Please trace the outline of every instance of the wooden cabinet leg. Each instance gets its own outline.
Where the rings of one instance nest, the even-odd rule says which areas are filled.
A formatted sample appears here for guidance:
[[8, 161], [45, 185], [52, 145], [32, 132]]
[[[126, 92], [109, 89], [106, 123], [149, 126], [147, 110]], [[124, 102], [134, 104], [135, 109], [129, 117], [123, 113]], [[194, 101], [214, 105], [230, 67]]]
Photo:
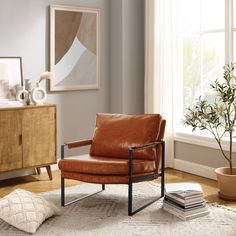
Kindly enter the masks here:
[[49, 165], [50, 166], [46, 166], [46, 169], [50, 180], [54, 179], [52, 177], [51, 166]]
[[39, 176], [41, 174], [41, 170], [40, 167], [38, 167], [37, 166], [36, 171]]

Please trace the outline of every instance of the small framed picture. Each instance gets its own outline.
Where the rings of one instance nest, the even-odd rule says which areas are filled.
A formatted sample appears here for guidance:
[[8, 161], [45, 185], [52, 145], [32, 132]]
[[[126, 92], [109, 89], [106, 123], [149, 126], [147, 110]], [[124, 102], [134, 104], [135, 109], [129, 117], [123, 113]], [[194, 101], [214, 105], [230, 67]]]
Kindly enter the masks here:
[[49, 91], [69, 91], [74, 90], [95, 89], [99, 89], [100, 65], [100, 9], [86, 8], [77, 6], [55, 5], [50, 5], [50, 70], [55, 76], [50, 81]]
[[0, 57], [0, 102], [5, 102], [12, 101], [16, 100], [16, 94], [20, 86], [22, 86], [23, 82], [22, 69], [22, 62], [21, 57]]

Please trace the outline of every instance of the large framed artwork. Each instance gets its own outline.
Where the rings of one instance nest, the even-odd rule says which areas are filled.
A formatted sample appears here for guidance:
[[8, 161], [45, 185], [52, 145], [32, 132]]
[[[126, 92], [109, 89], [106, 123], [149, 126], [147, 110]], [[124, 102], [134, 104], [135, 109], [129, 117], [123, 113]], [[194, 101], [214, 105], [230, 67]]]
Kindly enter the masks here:
[[16, 100], [16, 94], [18, 90], [19, 90], [23, 83], [22, 68], [22, 62], [21, 57], [0, 57], [0, 103], [3, 103]]
[[50, 71], [54, 73], [54, 78], [50, 79], [49, 91], [59, 91], [91, 89], [99, 89], [100, 65], [100, 13], [99, 9], [87, 8], [76, 6], [52, 5], [50, 7]]

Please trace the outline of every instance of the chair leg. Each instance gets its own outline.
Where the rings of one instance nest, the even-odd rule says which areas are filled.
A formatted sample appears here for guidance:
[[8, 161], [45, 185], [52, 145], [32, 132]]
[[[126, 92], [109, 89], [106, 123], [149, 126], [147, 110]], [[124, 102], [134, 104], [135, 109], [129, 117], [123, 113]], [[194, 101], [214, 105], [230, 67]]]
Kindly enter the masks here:
[[163, 141], [162, 146], [162, 150], [161, 165], [161, 197], [164, 197], [165, 179], [165, 144]]
[[128, 215], [131, 216], [132, 216], [142, 210], [150, 205], [155, 202], [161, 199], [164, 195], [164, 178], [162, 178], [163, 175], [161, 174], [161, 195], [156, 198], [155, 198], [149, 202], [144, 205], [133, 211], [132, 206], [133, 199], [132, 198], [132, 191], [133, 187], [132, 184], [133, 184], [132, 182], [128, 184]]
[[164, 197], [165, 183], [165, 178], [164, 180], [165, 176], [164, 174], [165, 170], [163, 168], [161, 175], [161, 197]]
[[130, 181], [128, 185], [128, 215], [131, 216], [133, 215], [132, 210], [132, 182]]
[[65, 181], [63, 177], [61, 177], [61, 206], [65, 207], [63, 206], [65, 206]]
[[[160, 176], [161, 178], [161, 194], [159, 197], [152, 200], [144, 205], [133, 211], [132, 206], [133, 199], [132, 198], [132, 185], [135, 178], [132, 174], [132, 165], [133, 155], [134, 149], [129, 149], [129, 173], [128, 192], [128, 215], [131, 216], [142, 210], [153, 203], [160, 199], [164, 196], [164, 188], [165, 180], [164, 182], [165, 174], [165, 142], [162, 142], [161, 145], [162, 145], [161, 168], [161, 173], [160, 173], [156, 176]], [[147, 181], [150, 177], [151, 176], [148, 176], [144, 177], [143, 181]]]
[[65, 200], [65, 180], [62, 176], [61, 179], [61, 206], [63, 206], [64, 207], [74, 203], [82, 200], [89, 197], [101, 192], [105, 190], [105, 184], [102, 184], [102, 190], [100, 190], [94, 193], [86, 195], [86, 196], [76, 199], [66, 203]]

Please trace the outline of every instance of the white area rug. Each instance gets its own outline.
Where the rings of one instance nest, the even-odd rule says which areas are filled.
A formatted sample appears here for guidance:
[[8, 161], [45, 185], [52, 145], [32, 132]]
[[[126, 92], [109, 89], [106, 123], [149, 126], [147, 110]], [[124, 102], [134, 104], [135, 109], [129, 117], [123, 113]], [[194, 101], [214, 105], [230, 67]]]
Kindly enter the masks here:
[[[234, 210], [208, 204], [210, 211], [209, 215], [189, 221], [182, 221], [174, 216], [166, 212], [161, 208], [162, 204], [162, 199], [132, 217], [127, 216], [127, 185], [107, 185], [105, 191], [79, 202], [61, 209], [61, 215], [48, 219], [43, 224], [34, 235], [41, 236], [88, 236], [92, 235], [101, 236], [123, 236], [127, 235], [138, 236], [207, 236], [211, 235], [218, 236], [236, 236], [236, 209]], [[160, 192], [160, 187], [151, 183], [134, 184], [134, 202], [137, 203], [137, 199], [143, 203], [145, 199], [155, 196]], [[67, 197], [67, 201], [79, 196], [84, 193], [90, 193], [99, 189], [100, 185], [83, 184], [66, 189]], [[4, 222], [0, 221], [0, 236], [30, 235], [18, 230]], [[47, 199], [60, 206], [60, 190], [54, 191], [42, 194]]]

